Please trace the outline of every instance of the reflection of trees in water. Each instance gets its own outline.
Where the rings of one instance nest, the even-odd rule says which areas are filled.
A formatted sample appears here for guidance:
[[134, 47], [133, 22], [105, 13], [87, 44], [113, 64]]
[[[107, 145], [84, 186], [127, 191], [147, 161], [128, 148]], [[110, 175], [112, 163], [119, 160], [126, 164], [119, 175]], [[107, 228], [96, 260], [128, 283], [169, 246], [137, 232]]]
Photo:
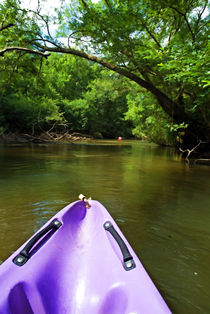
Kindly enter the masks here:
[[[208, 291], [209, 284], [205, 278], [209, 278], [209, 271], [206, 267], [206, 263], [209, 258], [209, 245], [210, 239], [208, 222], [210, 203], [209, 194], [210, 186], [208, 168], [196, 167], [192, 169], [183, 162], [178, 161], [172, 149], [164, 149], [152, 144], [136, 142], [131, 142], [130, 146], [122, 144], [114, 146], [98, 145], [36, 145], [19, 147], [1, 147], [0, 172], [0, 245], [1, 249], [0, 260], [4, 259], [27, 239], [42, 225], [68, 202], [74, 201], [80, 193], [98, 200], [105, 205], [120, 227], [161, 291], [169, 293], [167, 297], [180, 302], [184, 306], [180, 290], [189, 301], [189, 294], [196, 294], [195, 300], [196, 304], [206, 303], [204, 294], [198, 291], [198, 284], [203, 290]], [[198, 273], [195, 280], [194, 272]]]

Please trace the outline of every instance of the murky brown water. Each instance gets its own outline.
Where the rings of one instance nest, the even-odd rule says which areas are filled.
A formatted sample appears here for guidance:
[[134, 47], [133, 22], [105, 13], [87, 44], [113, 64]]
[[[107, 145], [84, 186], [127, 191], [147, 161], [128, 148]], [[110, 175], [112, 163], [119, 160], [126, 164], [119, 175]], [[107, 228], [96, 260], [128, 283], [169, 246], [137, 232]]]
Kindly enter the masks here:
[[210, 167], [204, 166], [197, 166], [191, 169], [174, 154], [173, 150], [160, 148], [155, 145], [136, 142], [103, 142], [102, 143], [65, 145], [0, 145], [0, 260], [4, 260], [53, 215], [65, 205], [77, 199], [78, 194], [82, 193], [102, 202], [113, 216], [131, 244], [153, 280], [174, 313], [192, 314], [197, 313], [210, 313], [210, 172]]

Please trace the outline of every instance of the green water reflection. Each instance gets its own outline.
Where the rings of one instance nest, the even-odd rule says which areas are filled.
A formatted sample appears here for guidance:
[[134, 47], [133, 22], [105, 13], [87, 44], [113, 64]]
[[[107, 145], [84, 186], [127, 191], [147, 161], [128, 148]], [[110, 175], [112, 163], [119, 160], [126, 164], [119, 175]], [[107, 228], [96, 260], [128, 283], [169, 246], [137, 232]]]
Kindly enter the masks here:
[[150, 275], [174, 313], [209, 313], [210, 303], [210, 232], [209, 228], [210, 214], [210, 168], [205, 166], [198, 166], [190, 168], [170, 149], [164, 149], [152, 144], [148, 144], [137, 142], [108, 142], [104, 141], [90, 144], [58, 145], [0, 145], [0, 260], [4, 260], [53, 215], [68, 203], [75, 200], [80, 192], [102, 202], [113, 216], [131, 244]]

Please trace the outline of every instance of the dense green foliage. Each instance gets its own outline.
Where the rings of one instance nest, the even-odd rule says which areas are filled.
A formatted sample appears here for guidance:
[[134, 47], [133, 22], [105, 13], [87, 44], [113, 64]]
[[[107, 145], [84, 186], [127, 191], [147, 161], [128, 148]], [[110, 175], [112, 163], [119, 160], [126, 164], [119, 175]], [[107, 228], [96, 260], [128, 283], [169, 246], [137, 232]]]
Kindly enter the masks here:
[[76, 131], [93, 135], [100, 134], [105, 137], [127, 136], [131, 135], [131, 129], [130, 124], [124, 120], [124, 114], [127, 110], [127, 103], [126, 98], [129, 91], [128, 83], [118, 75], [114, 75], [108, 71], [104, 71], [98, 66], [91, 63], [85, 60], [79, 59], [73, 56], [63, 55], [52, 55], [41, 64], [39, 58], [28, 55], [23, 58], [19, 58], [13, 53], [10, 60], [6, 60], [11, 67], [2, 69], [3, 75], [0, 84], [1, 88], [0, 95], [0, 114], [1, 132], [8, 131], [36, 134], [52, 129], [60, 132], [67, 131], [72, 132]]
[[[208, 9], [206, 0], [102, 0], [94, 3], [90, 0], [74, 0], [57, 8], [54, 17], [43, 15], [39, 6], [36, 12], [27, 12], [17, 0], [5, 0], [1, 6], [0, 21], [0, 43], [1, 49], [0, 72], [1, 70], [0, 87], [1, 110], [0, 119], [1, 127], [10, 130], [15, 128], [21, 131], [34, 132], [43, 129], [47, 130], [53, 126], [59, 128], [65, 127], [69, 130], [91, 133], [101, 132], [105, 137], [114, 137], [120, 134], [127, 136], [131, 133], [131, 122], [134, 126], [133, 134], [142, 138], [147, 138], [162, 144], [181, 144], [187, 147], [197, 144], [199, 140], [210, 142], [210, 119], [208, 37]], [[57, 28], [57, 34], [53, 36], [50, 30], [53, 22]], [[47, 52], [63, 53], [66, 55], [52, 55], [45, 61]], [[105, 71], [95, 62], [114, 72]], [[65, 54], [76, 55], [78, 57], [71, 57]], [[69, 40], [64, 44], [63, 37]]]
[[[74, 30], [76, 41], [81, 49], [87, 48], [81, 41], [81, 36], [89, 37], [89, 45], [96, 53], [106, 56], [108, 61], [118, 66], [117, 71], [137, 82], [141, 86], [147, 89], [153, 95], [152, 99], [148, 94], [138, 98], [144, 108], [143, 110], [148, 119], [139, 119], [137, 130], [141, 129], [144, 133], [151, 134], [154, 130], [148, 129], [147, 125], [151, 126], [157, 122], [156, 129], [164, 123], [164, 134], [169, 123], [168, 131], [174, 132], [180, 130], [177, 135], [186, 133], [188, 135], [187, 146], [191, 141], [195, 143], [197, 139], [209, 140], [210, 135], [209, 122], [210, 118], [208, 84], [209, 65], [208, 52], [207, 1], [165, 1], [133, 0], [131, 1], [100, 1], [96, 4], [92, 4], [91, 1], [81, 1], [78, 6], [72, 5], [65, 8], [65, 18], [61, 20], [61, 31], [67, 31]], [[165, 124], [165, 116], [161, 113], [160, 106], [171, 119]], [[146, 120], [146, 129], [140, 124]], [[161, 115], [161, 120], [157, 119], [157, 112]], [[79, 10], [83, 14], [78, 18]], [[149, 108], [147, 105], [148, 101], [151, 102]], [[64, 27], [68, 22], [69, 28]], [[160, 135], [164, 140], [165, 135]], [[153, 111], [152, 106], [156, 107]]]
[[173, 145], [175, 141], [176, 135], [177, 132], [173, 132], [170, 128], [173, 124], [171, 119], [166, 115], [162, 109], [151, 95], [150, 93], [142, 90], [140, 91], [134, 88], [127, 96], [128, 106], [129, 109], [125, 116], [126, 120], [132, 120], [134, 125], [133, 133], [136, 137], [144, 139], [148, 139], [159, 144], [164, 145], [168, 144]]

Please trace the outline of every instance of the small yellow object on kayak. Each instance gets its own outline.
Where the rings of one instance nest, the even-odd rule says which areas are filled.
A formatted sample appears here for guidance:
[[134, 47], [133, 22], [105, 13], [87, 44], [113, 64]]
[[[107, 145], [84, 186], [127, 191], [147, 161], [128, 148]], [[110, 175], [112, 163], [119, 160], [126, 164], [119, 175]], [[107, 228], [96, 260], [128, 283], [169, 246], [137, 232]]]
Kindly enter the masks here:
[[92, 198], [88, 198], [88, 199], [82, 194], [80, 194], [78, 198], [83, 201], [84, 201], [86, 208], [91, 208], [91, 206], [89, 202], [91, 199]]

